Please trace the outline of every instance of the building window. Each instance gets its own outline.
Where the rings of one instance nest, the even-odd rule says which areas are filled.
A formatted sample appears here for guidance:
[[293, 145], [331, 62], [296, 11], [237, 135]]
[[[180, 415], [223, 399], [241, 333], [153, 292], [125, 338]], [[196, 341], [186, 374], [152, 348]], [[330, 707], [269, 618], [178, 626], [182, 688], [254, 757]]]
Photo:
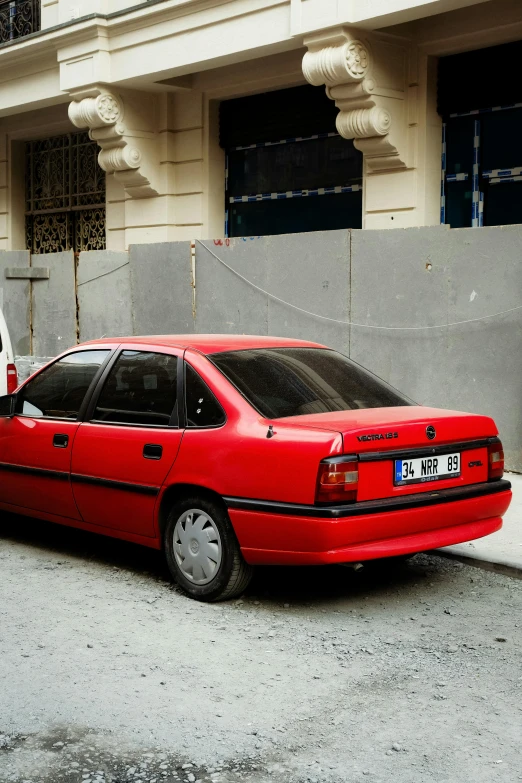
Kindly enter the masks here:
[[227, 101], [220, 105], [220, 139], [226, 153], [226, 203], [225, 234], [230, 237], [290, 233], [346, 228], [360, 228], [362, 223], [362, 155], [351, 142], [333, 132], [337, 111], [334, 104], [321, 89], [305, 86]]
[[96, 142], [91, 141], [87, 133], [81, 132], [26, 143], [26, 226], [27, 248], [34, 254], [59, 252], [72, 249], [76, 252], [104, 249], [106, 244], [105, 173], [98, 164], [98, 148]]
[[[441, 198], [441, 222], [452, 227], [473, 227], [522, 223], [522, 148], [520, 144], [520, 129], [522, 121], [522, 88], [518, 74], [518, 64], [522, 55], [522, 41], [510, 44], [448, 57], [440, 59], [438, 92], [439, 112], [443, 118], [442, 183]], [[486, 62], [495, 62], [507, 78], [500, 80], [489, 74], [483, 79], [477, 79], [477, 74]]]
[[25, 36], [40, 30], [40, 0], [0, 0], [0, 43], [5, 43]]

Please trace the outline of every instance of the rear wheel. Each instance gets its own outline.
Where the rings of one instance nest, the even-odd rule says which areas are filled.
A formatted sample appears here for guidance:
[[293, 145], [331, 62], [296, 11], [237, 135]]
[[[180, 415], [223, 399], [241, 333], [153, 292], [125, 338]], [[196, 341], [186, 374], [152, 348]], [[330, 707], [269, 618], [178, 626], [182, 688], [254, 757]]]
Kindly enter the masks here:
[[228, 515], [220, 503], [203, 497], [193, 496], [183, 500], [173, 508], [168, 518], [164, 534], [164, 545], [167, 562], [172, 575], [181, 588], [192, 597], [198, 600], [211, 602], [233, 598], [244, 591], [251, 579], [253, 570], [244, 560]]

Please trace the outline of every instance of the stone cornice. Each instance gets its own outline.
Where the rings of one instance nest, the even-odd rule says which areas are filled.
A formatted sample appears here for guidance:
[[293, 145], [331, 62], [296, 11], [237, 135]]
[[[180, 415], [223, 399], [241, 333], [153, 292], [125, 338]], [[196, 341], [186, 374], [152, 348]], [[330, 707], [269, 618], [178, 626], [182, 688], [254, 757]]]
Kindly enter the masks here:
[[35, 33], [29, 35], [15, 41], [0, 45], [0, 68], [3, 69], [22, 61], [26, 63], [30, 60], [38, 60], [42, 54], [49, 54], [50, 49], [55, 51], [59, 48], [87, 41], [95, 41], [101, 36], [106, 36], [106, 24], [100, 17], [93, 15], [77, 22], [74, 26], [62, 25]]

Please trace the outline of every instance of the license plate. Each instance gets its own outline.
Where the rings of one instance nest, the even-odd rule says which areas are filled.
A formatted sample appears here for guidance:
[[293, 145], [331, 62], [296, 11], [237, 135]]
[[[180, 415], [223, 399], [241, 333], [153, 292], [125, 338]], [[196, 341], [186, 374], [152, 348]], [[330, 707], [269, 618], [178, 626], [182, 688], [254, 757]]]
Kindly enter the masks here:
[[460, 476], [460, 453], [451, 454], [434, 457], [426, 457], [407, 460], [395, 460], [395, 478], [394, 482], [395, 486], [399, 486], [416, 483], [432, 482], [438, 480], [456, 478]]

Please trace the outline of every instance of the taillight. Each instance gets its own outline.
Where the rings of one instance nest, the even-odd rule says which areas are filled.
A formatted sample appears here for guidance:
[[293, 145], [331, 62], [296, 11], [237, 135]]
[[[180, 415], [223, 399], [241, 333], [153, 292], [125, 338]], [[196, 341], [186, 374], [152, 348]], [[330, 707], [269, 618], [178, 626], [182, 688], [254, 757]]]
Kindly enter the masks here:
[[7, 364], [7, 393], [10, 394], [14, 393], [18, 385], [17, 370], [15, 364]]
[[504, 471], [504, 451], [500, 439], [488, 445], [488, 480], [497, 480], [502, 478]]
[[340, 502], [344, 503], [356, 501], [357, 497], [358, 479], [358, 462], [353, 460], [348, 460], [344, 461], [338, 458], [331, 459], [320, 463], [317, 483], [316, 498], [316, 503], [325, 503]]

